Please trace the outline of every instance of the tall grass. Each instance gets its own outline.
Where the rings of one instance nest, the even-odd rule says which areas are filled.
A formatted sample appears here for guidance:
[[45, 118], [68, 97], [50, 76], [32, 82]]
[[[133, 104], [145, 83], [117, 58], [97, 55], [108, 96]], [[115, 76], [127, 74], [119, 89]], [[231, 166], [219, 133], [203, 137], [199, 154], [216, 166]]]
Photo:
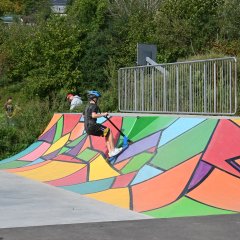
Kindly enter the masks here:
[[0, 115], [0, 159], [3, 159], [13, 155], [24, 149], [35, 141], [37, 140], [37, 138], [43, 131], [55, 112], [67, 112], [68, 106], [64, 98], [62, 99], [58, 94], [56, 96], [42, 100], [38, 98], [32, 99], [26, 102], [22, 102], [19, 106], [14, 117], [9, 122], [5, 115], [4, 110]]

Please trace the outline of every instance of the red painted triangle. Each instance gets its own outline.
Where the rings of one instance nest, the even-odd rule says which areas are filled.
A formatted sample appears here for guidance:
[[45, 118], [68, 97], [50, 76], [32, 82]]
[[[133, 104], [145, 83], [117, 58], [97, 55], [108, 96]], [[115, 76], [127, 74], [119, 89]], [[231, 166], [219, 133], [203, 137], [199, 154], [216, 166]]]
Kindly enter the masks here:
[[215, 130], [211, 140], [204, 154], [202, 159], [226, 171], [235, 175], [240, 176], [240, 173], [235, 169], [227, 162], [225, 162], [229, 159], [234, 158], [238, 156], [240, 156], [240, 128], [229, 120], [223, 119], [225, 120], [220, 120], [220, 121]]
[[62, 135], [64, 135], [72, 131], [77, 124], [80, 120], [81, 116], [81, 114], [64, 114], [64, 118], [63, 131]]

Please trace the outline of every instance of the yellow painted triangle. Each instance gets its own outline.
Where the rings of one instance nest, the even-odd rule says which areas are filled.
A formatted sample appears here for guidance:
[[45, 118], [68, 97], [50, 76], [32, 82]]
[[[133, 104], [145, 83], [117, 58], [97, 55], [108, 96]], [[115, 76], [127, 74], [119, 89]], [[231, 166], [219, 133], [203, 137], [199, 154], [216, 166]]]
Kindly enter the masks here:
[[240, 119], [236, 118], [230, 120], [234, 121], [233, 122], [240, 126]]
[[48, 164], [41, 166], [37, 168], [26, 171], [15, 173], [18, 175], [35, 180], [43, 182], [46, 181], [50, 181], [66, 177], [76, 172], [85, 167], [86, 167], [86, 164], [71, 163], [67, 162], [68, 163], [62, 162], [50, 161]]
[[98, 180], [113, 177], [118, 176], [120, 175], [116, 170], [111, 167], [109, 163], [104, 159], [102, 155], [99, 155], [96, 159], [91, 162], [90, 165], [89, 181]]
[[85, 195], [85, 196], [93, 198], [100, 201], [120, 207], [129, 209], [130, 207], [130, 202], [129, 189], [127, 188], [121, 188], [117, 189], [111, 189], [100, 192], [89, 194]]
[[61, 138], [56, 142], [53, 144], [52, 145], [43, 155], [44, 156], [49, 154], [61, 148], [68, 142], [70, 135], [70, 133], [66, 135]]

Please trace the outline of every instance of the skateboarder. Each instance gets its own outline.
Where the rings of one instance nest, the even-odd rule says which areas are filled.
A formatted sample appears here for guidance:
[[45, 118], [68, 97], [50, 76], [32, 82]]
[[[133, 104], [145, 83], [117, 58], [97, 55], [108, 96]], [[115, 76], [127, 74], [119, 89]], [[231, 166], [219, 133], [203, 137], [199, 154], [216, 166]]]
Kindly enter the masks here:
[[113, 135], [110, 129], [110, 128], [107, 127], [101, 124], [97, 123], [97, 118], [103, 117], [108, 115], [107, 111], [106, 113], [101, 113], [99, 108], [97, 104], [98, 100], [101, 95], [98, 91], [89, 91], [88, 93], [89, 105], [86, 107], [84, 115], [84, 123], [85, 129], [88, 135], [92, 135], [96, 136], [105, 137], [106, 141], [106, 145], [108, 149], [108, 153], [109, 157], [111, 157], [115, 156], [121, 152], [123, 148], [115, 148], [114, 145], [114, 140]]

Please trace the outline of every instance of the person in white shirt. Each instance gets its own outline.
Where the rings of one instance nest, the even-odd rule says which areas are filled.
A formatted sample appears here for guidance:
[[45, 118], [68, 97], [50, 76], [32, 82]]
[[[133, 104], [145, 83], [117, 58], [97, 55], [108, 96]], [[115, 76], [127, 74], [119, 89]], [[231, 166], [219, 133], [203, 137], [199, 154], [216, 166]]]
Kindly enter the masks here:
[[70, 103], [70, 110], [74, 110], [75, 108], [79, 106], [83, 103], [81, 97], [77, 95], [69, 94], [67, 95], [67, 99]]

